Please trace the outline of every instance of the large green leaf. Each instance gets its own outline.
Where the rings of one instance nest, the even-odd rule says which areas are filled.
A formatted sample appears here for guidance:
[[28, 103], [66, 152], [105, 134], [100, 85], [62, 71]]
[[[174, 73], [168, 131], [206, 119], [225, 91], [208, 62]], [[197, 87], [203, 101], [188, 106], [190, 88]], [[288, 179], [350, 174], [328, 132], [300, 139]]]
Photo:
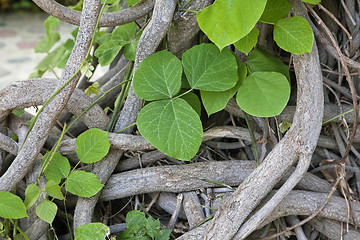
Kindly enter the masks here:
[[22, 218], [27, 217], [26, 208], [21, 198], [13, 194], [8, 192], [4, 192], [0, 191], [0, 217], [4, 218], [13, 219], [18, 219]]
[[54, 181], [53, 180], [49, 180], [46, 184], [45, 189], [46, 193], [50, 196], [57, 199], [62, 200], [64, 199], [64, 197], [61, 191], [61, 187]]
[[25, 191], [25, 198], [24, 203], [26, 207], [26, 209], [29, 209], [37, 200], [41, 192], [41, 191], [38, 186], [34, 184], [29, 184], [31, 185], [28, 185]]
[[289, 81], [290, 81], [290, 76], [288, 66], [281, 61], [280, 58], [275, 57], [263, 50], [257, 48], [255, 49], [254, 49], [250, 55], [246, 64], [248, 66], [250, 73], [261, 71], [277, 72], [281, 73], [286, 76]]
[[93, 128], [95, 129], [90, 129], [80, 134], [76, 140], [76, 151], [79, 159], [84, 163], [94, 163], [101, 160], [102, 158], [106, 156], [110, 148], [110, 144], [108, 138], [108, 132], [103, 131], [99, 129]]
[[156, 53], [145, 59], [144, 59], [135, 73], [133, 83], [133, 87], [136, 95], [140, 98], [142, 98], [148, 101], [160, 99], [165, 99], [173, 97], [180, 89], [181, 81], [182, 68], [180, 60], [170, 52], [165, 50]]
[[237, 72], [237, 65], [236, 58], [229, 49], [224, 49], [220, 52], [213, 44], [202, 44], [195, 46], [185, 52], [182, 57], [182, 61], [185, 73], [191, 88], [209, 91], [223, 91], [234, 87], [238, 79]]
[[220, 50], [244, 37], [246, 35], [251, 31], [259, 19], [265, 8], [266, 0], [216, 0], [215, 3], [204, 9], [196, 15], [200, 28], [209, 38], [212, 41], [218, 46]]
[[[70, 171], [70, 164], [67, 158], [63, 156], [59, 153], [55, 151], [53, 158], [47, 164], [44, 171], [45, 177], [49, 180], [53, 180], [58, 184], [60, 183], [61, 179], [66, 178], [68, 175]], [[44, 161], [49, 161], [48, 156], [49, 158], [50, 151], [43, 156], [43, 164], [45, 164]]]
[[254, 27], [249, 34], [248, 34], [235, 43], [234, 44], [235, 47], [240, 51], [246, 54], [248, 54], [257, 43], [258, 42], [259, 30], [255, 27]]
[[280, 114], [286, 105], [288, 101], [290, 94], [290, 86], [288, 81], [285, 76], [280, 73], [276, 72], [255, 72], [246, 78], [243, 83], [240, 87], [236, 98], [237, 102], [241, 109], [249, 114], [256, 116], [263, 117], [271, 117]]
[[195, 156], [200, 146], [202, 139], [202, 126], [198, 115], [186, 101], [180, 98], [172, 100], [164, 100], [152, 102], [145, 106], [139, 113], [137, 121], [137, 125], [140, 132], [150, 143], [162, 152], [171, 157], [182, 160], [191, 160], [191, 158]]
[[76, 171], [71, 173], [70, 174], [65, 183], [65, 189], [69, 192], [82, 197], [91, 197], [98, 193], [104, 185], [103, 186], [95, 174], [83, 171]]
[[57, 208], [56, 204], [48, 200], [45, 200], [39, 204], [36, 209], [36, 215], [41, 219], [46, 222], [50, 224], [52, 224], [53, 221], [56, 215], [57, 211], [58, 208]]
[[101, 223], [87, 223], [89, 224], [82, 225], [78, 227], [75, 231], [75, 240], [103, 240], [110, 234], [110, 230], [109, 227]]
[[273, 35], [274, 35], [274, 39], [278, 45], [278, 46], [287, 51], [294, 54], [300, 54], [308, 52], [311, 52], [314, 38], [312, 30], [308, 22], [304, 18], [299, 16], [294, 16], [296, 17], [291, 17], [279, 20], [275, 25]]
[[226, 105], [230, 98], [234, 96], [234, 95], [238, 90], [240, 86], [245, 78], [247, 74], [247, 70], [245, 65], [243, 64], [239, 64], [239, 79], [237, 84], [232, 88], [228, 90], [220, 92], [206, 91], [200, 91], [201, 93], [201, 98], [205, 108], [208, 115], [210, 115], [216, 112], [220, 111], [226, 107]]
[[285, 17], [288, 13], [292, 6], [288, 1], [289, 0], [267, 0], [267, 3], [264, 11], [259, 21], [271, 24], [274, 24], [279, 20]]

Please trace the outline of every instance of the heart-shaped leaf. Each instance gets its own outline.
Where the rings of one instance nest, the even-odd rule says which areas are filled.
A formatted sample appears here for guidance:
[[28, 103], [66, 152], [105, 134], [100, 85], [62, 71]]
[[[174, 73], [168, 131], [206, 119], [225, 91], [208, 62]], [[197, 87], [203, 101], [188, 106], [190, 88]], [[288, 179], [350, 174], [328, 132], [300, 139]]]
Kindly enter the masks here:
[[294, 16], [296, 17], [291, 17], [279, 20], [275, 25], [273, 35], [274, 35], [274, 39], [279, 46], [283, 49], [294, 54], [300, 54], [308, 52], [311, 52], [314, 38], [312, 30], [308, 22], [304, 18], [299, 16]]
[[186, 101], [180, 98], [172, 100], [164, 100], [152, 102], [146, 105], [140, 112], [137, 119], [137, 125], [141, 135], [147, 139], [150, 143], [162, 152], [171, 157], [182, 160], [191, 160], [191, 158], [195, 156], [200, 146], [202, 139], [202, 126], [198, 115]]
[[67, 158], [63, 156], [59, 153], [55, 152], [52, 159], [48, 159], [48, 158], [51, 153], [49, 152], [43, 156], [43, 164], [45, 164], [44, 161], [49, 161], [45, 167], [44, 173], [46, 178], [49, 180], [53, 180], [58, 184], [60, 183], [61, 179], [66, 178], [68, 175], [70, 171], [70, 164]]
[[26, 209], [29, 209], [37, 200], [41, 192], [41, 191], [38, 186], [34, 184], [29, 184], [31, 185], [28, 185], [25, 191], [25, 198], [24, 203], [26, 207]]
[[89, 224], [82, 225], [75, 229], [75, 240], [88, 240], [86, 239], [101, 240], [106, 239], [106, 236], [111, 233], [109, 227], [101, 223], [87, 223]]
[[271, 117], [280, 114], [285, 107], [288, 101], [290, 94], [290, 86], [288, 81], [285, 76], [280, 73], [274, 72], [255, 72], [249, 76], [245, 79], [240, 87], [236, 98], [237, 102], [241, 109], [249, 114], [256, 116], [263, 117]]
[[279, 20], [285, 17], [288, 13], [292, 6], [288, 1], [289, 0], [267, 0], [266, 6], [264, 11], [259, 21], [271, 24], [274, 24]]
[[237, 72], [237, 65], [236, 58], [229, 49], [224, 49], [220, 52], [218, 48], [212, 44], [202, 44], [193, 47], [185, 52], [182, 57], [182, 62], [187, 79], [190, 85], [193, 89], [197, 89], [209, 91], [223, 91], [234, 87], [238, 79]]
[[235, 43], [234, 44], [235, 47], [240, 51], [246, 54], [248, 54], [257, 43], [258, 42], [259, 30], [255, 27], [254, 27], [249, 34], [248, 34]]
[[83, 171], [76, 171], [71, 173], [70, 174], [65, 183], [65, 188], [67, 191], [72, 193], [78, 196], [85, 197], [91, 197], [98, 193], [104, 185], [103, 186], [95, 174]]
[[56, 215], [57, 211], [58, 208], [57, 208], [56, 204], [48, 200], [44, 200], [37, 206], [36, 211], [36, 215], [42, 220], [50, 224], [52, 224], [53, 221]]
[[165, 50], [156, 53], [145, 59], [144, 59], [135, 73], [133, 83], [133, 87], [136, 95], [140, 98], [142, 98], [148, 101], [154, 100], [171, 98], [180, 90], [182, 69], [181, 63], [179, 59], [171, 53]]
[[0, 191], [0, 217], [4, 218], [13, 219], [18, 219], [22, 218], [27, 217], [26, 208], [21, 198], [13, 194], [8, 192], [4, 192]]
[[265, 8], [266, 0], [217, 0], [215, 3], [207, 7], [197, 14], [197, 18], [200, 28], [209, 38], [213, 42], [218, 46], [220, 50], [244, 37], [246, 35], [251, 31], [262, 14]]

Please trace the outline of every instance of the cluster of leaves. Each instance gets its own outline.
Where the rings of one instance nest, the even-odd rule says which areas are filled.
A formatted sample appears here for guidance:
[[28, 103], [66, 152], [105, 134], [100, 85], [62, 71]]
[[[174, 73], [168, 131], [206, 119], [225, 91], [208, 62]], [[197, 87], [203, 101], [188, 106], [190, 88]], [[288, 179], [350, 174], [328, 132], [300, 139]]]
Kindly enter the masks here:
[[[92, 197], [101, 190], [104, 185], [100, 183], [99, 179], [92, 173], [74, 169], [70, 172], [70, 164], [67, 158], [56, 152], [49, 152], [44, 155], [42, 165], [42, 171], [48, 181], [44, 187], [40, 185], [38, 181], [34, 184], [30, 184], [25, 191], [25, 198], [24, 203], [20, 197], [8, 192], [0, 192], [0, 217], [7, 219], [18, 219], [27, 217], [26, 210], [30, 208], [38, 200], [42, 193], [46, 193], [54, 199], [50, 200], [42, 199], [41, 203], [36, 207], [36, 215], [45, 222], [52, 224], [57, 212], [57, 205], [52, 201], [55, 199], [64, 200], [65, 198], [61, 190], [63, 186], [66, 191], [81, 197]], [[76, 152], [80, 162], [88, 164], [94, 163], [102, 159], [108, 152], [110, 148], [110, 144], [108, 138], [108, 133], [99, 129], [90, 129], [81, 134], [76, 141]], [[78, 228], [76, 231], [84, 234], [86, 228], [108, 228], [101, 223], [101, 227], [97, 225], [83, 226]]]
[[135, 239], [140, 240], [167, 240], [170, 238], [171, 230], [167, 229], [160, 230], [160, 223], [159, 219], [155, 220], [150, 216], [146, 218], [144, 213], [134, 210], [127, 213], [126, 218], [126, 231], [120, 234], [116, 239], [127, 240], [131, 240]]

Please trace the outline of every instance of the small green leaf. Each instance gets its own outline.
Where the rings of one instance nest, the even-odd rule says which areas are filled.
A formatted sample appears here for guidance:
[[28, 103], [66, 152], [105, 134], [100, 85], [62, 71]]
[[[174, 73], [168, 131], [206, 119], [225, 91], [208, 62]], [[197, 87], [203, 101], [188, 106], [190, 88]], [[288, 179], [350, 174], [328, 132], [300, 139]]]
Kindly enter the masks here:
[[46, 185], [45, 187], [45, 191], [52, 197], [63, 201], [64, 197], [61, 191], [61, 187], [54, 181], [53, 180], [49, 180]]
[[50, 16], [44, 21], [44, 25], [47, 35], [48, 35], [55, 30], [60, 22], [60, 19], [57, 18], [52, 16]]
[[45, 170], [44, 171], [45, 177], [49, 180], [53, 180], [58, 184], [60, 183], [61, 179], [66, 178], [68, 175], [70, 171], [70, 164], [67, 158], [63, 156], [59, 153], [55, 151], [53, 158], [49, 161], [48, 156], [49, 158], [50, 151], [43, 156], [43, 164], [45, 164], [45, 161], [48, 161], [47, 166], [45, 166]]
[[259, 19], [265, 8], [266, 0], [217, 0], [215, 3], [207, 7], [197, 14], [197, 18], [200, 28], [209, 38], [213, 42], [218, 46], [220, 50], [244, 37], [246, 35], [251, 31]]
[[292, 6], [288, 1], [289, 0], [267, 0], [266, 6], [264, 11], [259, 21], [271, 24], [274, 24], [279, 20], [285, 17], [288, 13]]
[[165, 99], [173, 97], [180, 89], [181, 81], [182, 68], [180, 60], [170, 52], [165, 50], [156, 53], [145, 59], [144, 59], [135, 73], [133, 83], [133, 87], [136, 95], [140, 98], [142, 98], [148, 101], [160, 99]]
[[308, 52], [311, 52], [314, 38], [312, 30], [308, 22], [304, 18], [299, 16], [294, 16], [296, 17], [291, 17], [279, 20], [275, 25], [273, 35], [274, 33], [274, 39], [278, 46], [287, 51], [294, 54], [300, 54]]
[[228, 90], [220, 92], [204, 91], [200, 91], [201, 95], [201, 98], [206, 111], [209, 116], [214, 113], [215, 113], [224, 109], [230, 98], [234, 96], [234, 95], [238, 90], [240, 86], [245, 78], [247, 73], [247, 70], [245, 64], [240, 63], [238, 72], [239, 79], [236, 85], [232, 88]]
[[241, 109], [247, 113], [255, 116], [264, 117], [270, 117], [275, 116], [280, 114], [286, 105], [288, 101], [290, 94], [290, 85], [288, 81], [285, 76], [280, 73], [274, 72], [255, 72], [246, 78], [243, 83], [240, 87], [236, 98], [237, 102]]
[[240, 51], [246, 54], [248, 54], [257, 43], [258, 42], [259, 30], [255, 27], [254, 27], [249, 34], [248, 34], [235, 43], [234, 44], [235, 47]]
[[137, 3], [138, 2], [140, 1], [138, 0], [127, 0], [128, 4], [129, 7]]
[[194, 157], [198, 150], [202, 141], [202, 126], [198, 115], [185, 100], [179, 98], [172, 100], [164, 100], [152, 102], [142, 108], [137, 119], [137, 125], [140, 132], [150, 143], [162, 152], [171, 157], [182, 160], [190, 160]]
[[70, 173], [70, 174], [65, 183], [65, 189], [69, 192], [82, 197], [91, 197], [93, 196], [101, 190], [104, 185], [100, 182], [96, 175], [83, 171], [77, 171]]
[[98, 59], [101, 66], [106, 66], [110, 64], [114, 59], [121, 49], [123, 47], [118, 42], [114, 41], [108, 41], [98, 47], [94, 53], [94, 54]]
[[4, 218], [13, 219], [18, 219], [22, 218], [27, 217], [26, 208], [21, 198], [13, 194], [8, 192], [4, 192], [0, 191], [0, 217]]
[[95, 129], [90, 129], [80, 134], [76, 140], [76, 150], [79, 160], [85, 163], [94, 163], [101, 160], [102, 158], [106, 156], [110, 148], [110, 144], [108, 138], [108, 132], [99, 129], [93, 128]]
[[185, 52], [182, 57], [182, 61], [187, 80], [192, 88], [209, 91], [223, 91], [234, 87], [238, 79], [237, 74], [237, 64], [235, 56], [228, 49], [224, 49], [220, 52], [213, 44], [201, 44], [193, 47]]
[[114, 41], [123, 46], [124, 45], [131, 42], [131, 40], [134, 36], [136, 33], [137, 28], [137, 24], [134, 22], [130, 22], [132, 23], [125, 24], [117, 27], [113, 32], [111, 37], [111, 41]]
[[255, 49], [254, 49], [250, 55], [246, 64], [248, 66], [250, 73], [261, 71], [277, 72], [281, 73], [286, 76], [289, 81], [290, 81], [290, 75], [289, 71], [288, 66], [281, 61], [280, 58], [275, 57], [263, 50], [257, 48]]
[[50, 224], [52, 224], [57, 212], [57, 208], [56, 204], [48, 200], [45, 200], [39, 204], [36, 209], [36, 215], [42, 220]]
[[130, 61], [135, 61], [136, 52], [138, 43], [140, 38], [143, 31], [142, 29], [137, 35], [135, 39], [134, 39], [129, 43], [125, 45], [124, 50], [124, 54], [125, 58], [129, 60]]
[[313, 4], [315, 5], [321, 2], [321, 0], [302, 0], [302, 2]]
[[60, 40], [60, 34], [56, 32], [53, 32], [51, 33], [40, 40], [34, 48], [36, 54], [37, 53], [45, 53], [49, 52], [54, 45]]
[[20, 117], [24, 114], [25, 110], [26, 109], [21, 109], [17, 110], [12, 110], [12, 113], [19, 117]]
[[89, 224], [82, 225], [78, 227], [75, 231], [75, 240], [102, 240], [106, 239], [107, 236], [110, 235], [110, 231], [109, 227], [101, 223], [87, 223]]
[[38, 186], [34, 184], [29, 184], [31, 185], [28, 185], [25, 191], [25, 198], [24, 203], [26, 207], [26, 209], [29, 209], [37, 200], [41, 192], [41, 191]]
[[183, 99], [196, 111], [199, 116], [201, 116], [201, 103], [198, 97], [195, 93], [191, 92], [190, 92], [185, 95], [180, 97]]

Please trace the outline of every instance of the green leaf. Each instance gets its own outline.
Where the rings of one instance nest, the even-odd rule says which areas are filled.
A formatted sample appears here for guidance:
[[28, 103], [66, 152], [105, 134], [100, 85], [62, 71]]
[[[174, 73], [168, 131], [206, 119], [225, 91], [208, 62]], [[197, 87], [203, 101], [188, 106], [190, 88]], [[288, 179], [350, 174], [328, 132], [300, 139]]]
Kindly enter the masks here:
[[44, 25], [47, 35], [48, 35], [55, 30], [60, 22], [61, 21], [57, 18], [52, 16], [50, 16], [44, 21]]
[[235, 56], [227, 49], [222, 50], [221, 52], [212, 44], [201, 44], [193, 47], [185, 52], [182, 57], [182, 61], [185, 73], [191, 88], [209, 91], [223, 91], [234, 87], [238, 79], [237, 72], [237, 64]]
[[77, 171], [70, 173], [70, 174], [65, 183], [65, 189], [69, 192], [82, 197], [91, 197], [93, 196], [101, 190], [104, 185], [100, 182], [96, 175], [83, 171]]
[[313, 4], [315, 4], [313, 5], [317, 4], [321, 2], [321, 0], [302, 0], [302, 2]]
[[261, 71], [277, 72], [281, 73], [286, 76], [289, 81], [290, 81], [290, 76], [288, 66], [281, 61], [280, 58], [275, 57], [263, 50], [257, 48], [255, 49], [254, 49], [250, 55], [246, 64], [248, 66], [250, 73]]
[[275, 25], [273, 35], [274, 33], [274, 39], [278, 46], [287, 51], [294, 54], [300, 54], [308, 52], [311, 52], [314, 38], [312, 30], [308, 22], [304, 18], [299, 16], [294, 16], [296, 17], [291, 17], [279, 20]]
[[22, 218], [27, 217], [26, 208], [21, 198], [13, 194], [8, 192], [4, 192], [0, 191], [0, 217], [4, 218], [13, 219], [18, 219]]
[[283, 122], [279, 124], [279, 130], [282, 131], [280, 132], [284, 134], [285, 132], [289, 130], [289, 129], [292, 125], [292, 123], [290, 122]]
[[127, 0], [128, 4], [129, 7], [133, 5], [138, 2], [140, 1], [138, 0]]
[[191, 92], [190, 92], [180, 97], [183, 99], [194, 109], [199, 116], [201, 116], [201, 103], [198, 97], [195, 93]]
[[16, 110], [12, 110], [12, 113], [17, 116], [20, 117], [24, 114], [25, 110], [26, 109], [20, 109]]
[[275, 116], [280, 114], [286, 105], [288, 101], [290, 94], [290, 86], [288, 81], [285, 76], [280, 73], [274, 72], [255, 72], [249, 76], [245, 79], [240, 87], [236, 98], [237, 102], [241, 109], [247, 113], [255, 116], [264, 117], [270, 117]]
[[135, 61], [136, 52], [138, 43], [140, 38], [143, 31], [142, 29], [137, 35], [135, 39], [133, 39], [130, 43], [125, 45], [124, 50], [124, 54], [125, 58], [129, 60], [130, 61]]
[[[44, 171], [45, 176], [49, 181], [52, 180], [58, 184], [60, 183], [61, 179], [65, 178], [69, 175], [70, 169], [70, 164], [67, 158], [63, 156], [59, 153], [55, 151], [53, 158], [47, 164]], [[42, 160], [45, 165], [45, 161], [49, 161], [48, 159], [50, 152], [49, 152], [44, 155]]]
[[34, 184], [29, 184], [31, 185], [28, 185], [25, 191], [25, 198], [24, 203], [26, 207], [26, 209], [29, 209], [37, 200], [41, 192], [41, 191], [38, 186]]
[[159, 231], [155, 237], [155, 240], [168, 240], [170, 239], [170, 235], [172, 231], [171, 229], [164, 229], [160, 231]]
[[118, 42], [114, 41], [108, 41], [98, 47], [94, 53], [94, 54], [98, 59], [101, 66], [106, 66], [110, 64], [114, 59], [121, 49], [123, 47]]
[[200, 28], [209, 38], [213, 42], [218, 46], [220, 50], [244, 37], [246, 35], [251, 31], [259, 19], [265, 8], [266, 0], [216, 0], [215, 3], [204, 9], [196, 15]]
[[111, 41], [114, 41], [118, 43], [123, 46], [124, 45], [131, 42], [131, 40], [134, 36], [136, 33], [137, 28], [137, 24], [134, 22], [130, 22], [132, 23], [125, 24], [117, 27], [113, 32], [111, 37]]
[[240, 63], [239, 66], [239, 74], [238, 72], [239, 79], [236, 85], [232, 88], [228, 90], [220, 92], [206, 91], [200, 91], [201, 95], [201, 98], [206, 111], [209, 116], [214, 113], [223, 110], [226, 106], [226, 105], [230, 98], [234, 96], [234, 95], [238, 90], [240, 86], [245, 78], [247, 73], [247, 70], [245, 64]]
[[171, 157], [182, 160], [190, 160], [194, 157], [198, 150], [202, 141], [202, 126], [198, 115], [185, 100], [178, 98], [173, 100], [164, 100], [152, 102], [145, 106], [140, 112], [137, 119], [137, 125], [140, 132], [150, 143], [162, 152]]
[[133, 87], [136, 95], [140, 98], [142, 98], [148, 101], [160, 99], [165, 99], [173, 97], [180, 89], [181, 81], [182, 68], [180, 60], [170, 52], [165, 50], [156, 53], [145, 59], [144, 59], [135, 73], [133, 81]]
[[54, 181], [52, 180], [50, 180], [46, 183], [45, 190], [51, 197], [61, 200], [65, 199], [61, 191], [61, 187]]
[[266, 6], [264, 11], [259, 21], [271, 24], [274, 24], [279, 20], [285, 17], [288, 13], [292, 6], [288, 1], [289, 0], [267, 0]]
[[110, 148], [110, 144], [108, 138], [108, 132], [99, 129], [93, 128], [95, 129], [90, 129], [80, 134], [76, 140], [76, 150], [79, 160], [85, 163], [94, 163], [101, 160], [102, 158], [106, 156]]
[[63, 57], [67, 50], [62, 46], [59, 46], [48, 55], [39, 62], [35, 69], [42, 71], [45, 71], [49, 69], [53, 69], [58, 63], [61, 58]]
[[248, 54], [257, 43], [258, 42], [259, 30], [255, 27], [254, 27], [249, 34], [248, 34], [235, 43], [234, 44], [235, 47], [240, 51], [246, 54]]
[[110, 231], [109, 227], [101, 223], [87, 223], [89, 224], [82, 225], [78, 227], [75, 231], [75, 240], [102, 240], [106, 239], [106, 236], [110, 235]]
[[39, 204], [36, 209], [36, 215], [42, 220], [50, 224], [52, 224], [53, 221], [56, 215], [57, 211], [58, 208], [57, 208], [56, 204], [48, 200], [45, 200]]

